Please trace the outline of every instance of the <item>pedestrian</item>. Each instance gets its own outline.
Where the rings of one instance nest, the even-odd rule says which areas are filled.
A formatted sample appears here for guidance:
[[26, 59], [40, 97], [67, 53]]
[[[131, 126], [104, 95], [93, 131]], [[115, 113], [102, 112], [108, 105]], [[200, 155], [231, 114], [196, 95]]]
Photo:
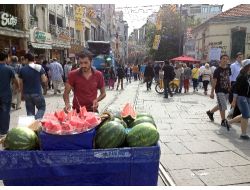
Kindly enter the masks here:
[[214, 72], [212, 83], [212, 87], [211, 91], [210, 98], [214, 99], [214, 91], [215, 91], [217, 98], [218, 103], [217, 104], [215, 107], [210, 110], [206, 112], [209, 117], [211, 121], [214, 121], [214, 117], [213, 116], [215, 112], [219, 110], [220, 111], [221, 121], [221, 126], [226, 127], [229, 131], [230, 126], [228, 123], [228, 122], [225, 117], [225, 112], [227, 109], [227, 105], [228, 97], [230, 89], [230, 80], [229, 78], [230, 74], [230, 70], [227, 66], [229, 59], [228, 55], [225, 54], [220, 57], [220, 64], [219, 66]]
[[175, 89], [176, 94], [177, 93], [181, 93], [183, 85], [183, 80], [184, 80], [183, 78], [184, 70], [181, 64], [182, 63], [178, 63], [176, 64], [175, 73], [175, 79], [176, 77], [179, 81], [179, 87]]
[[164, 98], [168, 98], [168, 95], [169, 93], [171, 98], [173, 95], [170, 89], [169, 84], [175, 77], [175, 74], [173, 66], [169, 64], [169, 60], [166, 60], [164, 61], [165, 65], [163, 66], [164, 76]]
[[198, 84], [199, 88], [203, 88], [204, 87], [203, 84], [201, 73], [202, 75], [202, 73], [205, 69], [205, 64], [202, 64], [199, 69], [199, 73]]
[[108, 81], [109, 85], [109, 90], [111, 87], [113, 91], [114, 88], [114, 85], [116, 77], [115, 74], [113, 67], [114, 66], [110, 67], [109, 72], [109, 83]]
[[132, 68], [133, 78], [134, 76], [134, 81], [137, 81], [138, 77], [139, 69], [137, 65], [135, 63]]
[[125, 70], [126, 80], [128, 84], [128, 82], [131, 83], [131, 80], [132, 70], [130, 66], [131, 65], [126, 65]]
[[196, 64], [194, 68], [192, 70], [192, 74], [193, 88], [193, 92], [198, 91], [198, 86], [199, 80], [198, 82], [199, 76], [199, 64]]
[[152, 64], [152, 60], [149, 59], [148, 63], [145, 68], [144, 77], [146, 84], [146, 86], [147, 90], [151, 90], [151, 87], [154, 76], [154, 72]]
[[[46, 106], [44, 97], [41, 90], [42, 84], [47, 82], [47, 79], [45, 71], [41, 65], [37, 64], [34, 63], [34, 55], [30, 53], [28, 53], [24, 56], [25, 60], [25, 64], [27, 64], [21, 69], [20, 74], [20, 82], [21, 90], [23, 97], [25, 101], [26, 111], [28, 116], [35, 116], [35, 119], [42, 119], [45, 112]], [[37, 108], [37, 112], [35, 112], [35, 108]]]
[[64, 66], [64, 77], [66, 83], [68, 79], [68, 75], [69, 73], [72, 69], [72, 62], [68, 57], [66, 64]]
[[188, 65], [184, 63], [183, 66], [184, 70], [183, 74], [183, 78], [184, 82], [183, 81], [184, 85], [184, 93], [188, 93], [189, 91], [189, 81], [191, 78], [192, 72], [190, 68], [186, 66]]
[[248, 140], [250, 139], [248, 135], [247, 134], [248, 120], [250, 117], [250, 59], [248, 59], [243, 62], [243, 66], [234, 84], [233, 96], [232, 107], [234, 107], [238, 104], [239, 109], [242, 114], [237, 116], [231, 120], [228, 121], [229, 124], [232, 124], [233, 122], [240, 121], [241, 125], [241, 133], [240, 138], [244, 140]]
[[[63, 97], [65, 104], [65, 110], [66, 112], [70, 111], [71, 107], [69, 99], [69, 95], [72, 89], [74, 93], [73, 98], [73, 107], [78, 113], [81, 107], [85, 106], [88, 112], [98, 112], [99, 102], [106, 97], [104, 78], [103, 74], [97, 70], [92, 68], [92, 62], [93, 56], [91, 52], [86, 50], [78, 54], [79, 60], [78, 60], [80, 68], [74, 70], [69, 73], [68, 78], [66, 82]], [[98, 93], [98, 89], [100, 91], [100, 95], [97, 97]]]
[[[12, 108], [16, 110], [21, 109], [21, 94], [20, 90], [17, 90], [13, 84], [14, 83], [11, 83], [12, 93], [12, 102], [11, 104]], [[22, 65], [18, 62], [18, 58], [17, 56], [13, 56], [12, 55], [11, 60], [10, 66], [14, 69], [15, 73], [17, 79], [19, 80], [19, 77], [20, 71], [22, 67]]]
[[56, 58], [54, 58], [52, 63], [50, 63], [49, 67], [51, 76], [51, 80], [53, 85], [54, 91], [54, 95], [58, 94], [56, 93], [61, 93], [61, 90], [60, 89], [63, 84], [63, 75], [64, 75], [62, 66], [59, 62], [58, 63]]
[[[236, 55], [236, 61], [232, 64], [230, 66], [231, 72], [230, 79], [231, 85], [231, 89], [229, 95], [229, 103], [231, 104], [233, 100], [233, 95], [234, 85], [239, 74], [242, 67], [242, 63], [243, 55], [241, 52], [238, 52]], [[235, 107], [231, 107], [231, 108], [228, 114], [227, 118], [232, 118], [236, 116], [241, 114], [237, 105]]]
[[154, 68], [155, 78], [155, 80], [158, 84], [159, 80], [159, 72], [161, 68], [159, 64], [160, 63], [156, 63], [156, 66]]
[[205, 69], [202, 70], [201, 74], [204, 90], [204, 94], [207, 95], [208, 87], [208, 85], [212, 78], [212, 72], [208, 63], [205, 64]]
[[13, 83], [16, 91], [20, 91], [18, 79], [16, 77], [15, 72], [11, 67], [7, 65], [8, 54], [4, 51], [0, 51], [0, 99], [0, 138], [6, 135], [9, 129], [10, 119], [11, 101], [12, 99], [11, 88], [10, 84]]
[[49, 83], [49, 73], [48, 61], [46, 60], [45, 59], [42, 63], [42, 68], [44, 69], [46, 77], [47, 77], [47, 80], [48, 82], [44, 83], [42, 83], [43, 93], [43, 95], [46, 95], [47, 93]]
[[119, 64], [117, 69], [117, 73], [118, 81], [116, 90], [118, 90], [120, 85], [121, 82], [121, 90], [125, 89], [123, 87], [123, 79], [125, 75], [125, 72], [123, 67]]

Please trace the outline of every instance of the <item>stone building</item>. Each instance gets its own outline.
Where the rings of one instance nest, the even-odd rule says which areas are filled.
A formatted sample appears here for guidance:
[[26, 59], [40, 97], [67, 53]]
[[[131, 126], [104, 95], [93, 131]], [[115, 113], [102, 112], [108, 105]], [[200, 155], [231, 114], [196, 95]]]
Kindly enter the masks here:
[[[242, 4], [235, 7], [217, 15], [217, 16], [211, 18], [205, 22], [198, 26], [193, 30], [193, 36], [195, 40], [195, 44], [196, 58], [200, 59], [204, 61], [209, 61], [215, 59], [212, 57], [219, 57], [219, 54], [227, 54], [233, 59], [238, 51], [243, 52], [246, 57], [250, 56], [250, 5], [246, 4], [244, 5]], [[217, 54], [213, 51], [217, 49]]]

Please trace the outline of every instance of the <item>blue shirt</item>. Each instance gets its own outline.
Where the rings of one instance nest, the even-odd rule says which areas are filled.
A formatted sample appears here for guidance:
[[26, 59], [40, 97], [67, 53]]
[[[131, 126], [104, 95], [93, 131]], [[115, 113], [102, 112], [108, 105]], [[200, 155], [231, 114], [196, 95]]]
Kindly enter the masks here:
[[9, 101], [11, 98], [12, 97], [11, 92], [11, 86], [10, 88], [11, 80], [15, 77], [15, 73], [13, 69], [9, 66], [5, 64], [0, 64], [0, 99]]
[[61, 64], [57, 62], [53, 62], [51, 63], [50, 63], [48, 67], [49, 67], [51, 76], [51, 80], [54, 81], [61, 81], [62, 79], [62, 77], [64, 73], [63, 74], [63, 69]]
[[23, 80], [23, 93], [26, 94], [42, 94], [41, 87], [41, 75], [45, 74], [45, 72], [43, 68], [42, 67], [39, 73], [37, 70], [33, 69], [27, 65], [25, 65], [25, 66], [21, 68], [19, 77]]
[[239, 72], [240, 74], [241, 64], [237, 61], [230, 66], [231, 70], [231, 74], [230, 79], [231, 83], [233, 80], [235, 83], [237, 76], [238, 78]]
[[143, 73], [145, 72], [146, 65], [141, 65], [140, 72]]

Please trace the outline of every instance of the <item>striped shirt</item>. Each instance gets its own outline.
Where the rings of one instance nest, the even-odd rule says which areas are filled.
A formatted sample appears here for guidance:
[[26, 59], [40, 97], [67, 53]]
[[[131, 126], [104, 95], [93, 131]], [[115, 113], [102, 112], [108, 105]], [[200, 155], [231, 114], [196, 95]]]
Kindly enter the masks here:
[[51, 80], [54, 81], [61, 81], [62, 79], [62, 77], [64, 73], [63, 74], [63, 69], [60, 63], [59, 63], [55, 61], [55, 62], [50, 63], [49, 67], [51, 76]]

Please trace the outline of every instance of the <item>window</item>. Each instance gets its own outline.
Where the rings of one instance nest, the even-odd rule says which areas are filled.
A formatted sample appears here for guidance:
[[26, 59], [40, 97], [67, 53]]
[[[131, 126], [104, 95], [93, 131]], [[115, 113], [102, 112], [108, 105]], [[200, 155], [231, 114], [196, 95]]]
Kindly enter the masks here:
[[51, 14], [49, 14], [49, 23], [53, 25], [55, 25], [55, 16]]
[[190, 9], [190, 13], [193, 14], [201, 13], [201, 7], [191, 7]]
[[57, 16], [57, 24], [59, 27], [63, 27], [63, 19], [62, 18], [58, 18]]
[[70, 35], [73, 40], [74, 38], [74, 28], [70, 27]]
[[202, 13], [208, 13], [208, 7], [203, 7], [202, 9]]
[[86, 27], [85, 30], [85, 41], [86, 41], [90, 40], [89, 33], [90, 33], [90, 29]]
[[36, 16], [36, 5], [34, 4], [30, 4], [30, 15], [35, 16]]

